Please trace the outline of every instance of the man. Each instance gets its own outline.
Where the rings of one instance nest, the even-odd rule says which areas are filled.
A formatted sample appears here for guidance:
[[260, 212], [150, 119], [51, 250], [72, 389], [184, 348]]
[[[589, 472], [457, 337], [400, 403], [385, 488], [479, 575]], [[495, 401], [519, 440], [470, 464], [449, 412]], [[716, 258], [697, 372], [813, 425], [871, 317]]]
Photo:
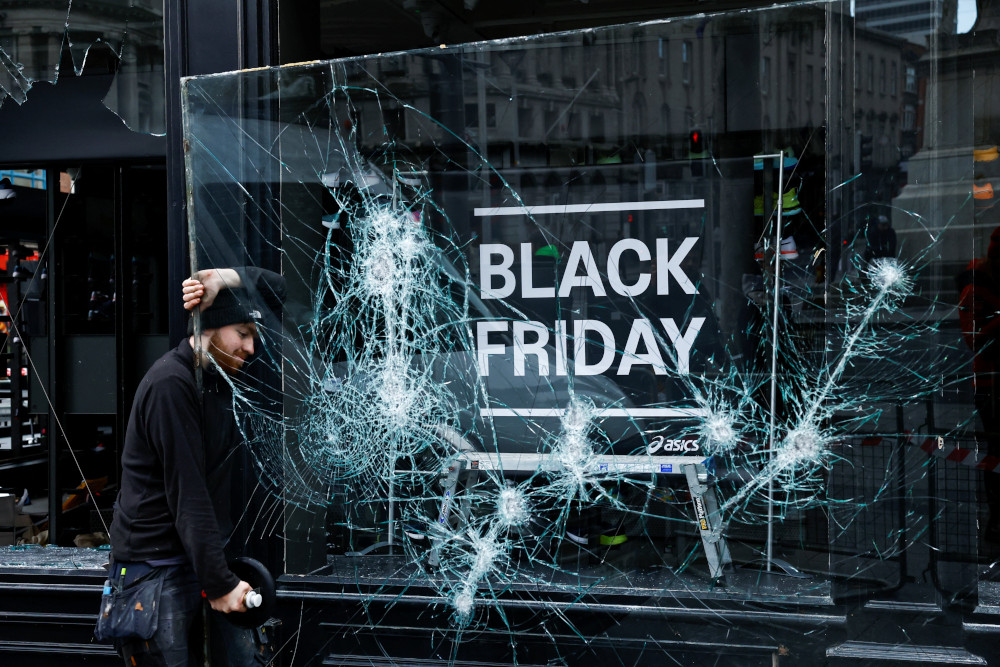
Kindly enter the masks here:
[[118, 648], [127, 665], [185, 666], [199, 664], [204, 644], [202, 595], [215, 612], [207, 614], [214, 666], [264, 664], [249, 634], [224, 621], [221, 614], [246, 612], [244, 598], [252, 587], [229, 570], [225, 549], [232, 523], [229, 517], [230, 485], [234, 450], [242, 444], [233, 413], [231, 388], [224, 375], [236, 375], [256, 349], [258, 323], [269, 308], [276, 312], [284, 298], [284, 280], [276, 274], [253, 268], [203, 270], [183, 283], [185, 309], [201, 308], [201, 388], [195, 372], [196, 347], [194, 334], [158, 360], [139, 384], [128, 425], [122, 457], [122, 478], [111, 531], [112, 553], [110, 587], [126, 591], [142, 582], [163, 580], [155, 606], [159, 614], [157, 629], [149, 640], [131, 638], [119, 641]]

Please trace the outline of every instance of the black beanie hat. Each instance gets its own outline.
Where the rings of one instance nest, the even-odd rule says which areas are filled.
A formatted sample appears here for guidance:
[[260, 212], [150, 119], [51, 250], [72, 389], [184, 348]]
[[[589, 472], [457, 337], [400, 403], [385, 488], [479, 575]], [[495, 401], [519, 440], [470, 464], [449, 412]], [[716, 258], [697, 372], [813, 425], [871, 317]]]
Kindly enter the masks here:
[[233, 288], [220, 290], [210, 307], [201, 312], [201, 330], [213, 329], [232, 324], [259, 322], [262, 318], [262, 312], [253, 302], [248, 291], [244, 288]]

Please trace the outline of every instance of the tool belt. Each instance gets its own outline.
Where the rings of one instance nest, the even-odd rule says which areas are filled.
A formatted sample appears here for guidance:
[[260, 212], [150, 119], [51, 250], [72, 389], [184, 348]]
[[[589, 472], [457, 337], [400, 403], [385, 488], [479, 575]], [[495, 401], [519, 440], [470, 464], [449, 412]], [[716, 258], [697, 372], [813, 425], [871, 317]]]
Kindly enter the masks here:
[[158, 626], [160, 596], [165, 575], [170, 568], [154, 567], [144, 563], [112, 563], [109, 576], [104, 585], [98, 618], [94, 632], [95, 638], [99, 641], [128, 639], [132, 638], [149, 639], [155, 634]]

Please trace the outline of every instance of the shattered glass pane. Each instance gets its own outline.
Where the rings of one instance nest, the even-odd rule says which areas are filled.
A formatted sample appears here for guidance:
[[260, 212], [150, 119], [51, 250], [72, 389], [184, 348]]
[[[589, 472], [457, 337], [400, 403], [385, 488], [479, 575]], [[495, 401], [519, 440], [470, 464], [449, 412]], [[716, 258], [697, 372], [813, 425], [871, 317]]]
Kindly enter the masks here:
[[102, 571], [108, 560], [108, 549], [82, 549], [69, 547], [45, 546], [33, 545], [5, 546], [0, 547], [0, 560], [5, 568], [29, 569], [42, 572], [46, 571], [63, 574], [67, 570], [83, 570]]
[[67, 0], [63, 3], [5, 2], [0, 20], [0, 105], [10, 100], [18, 104], [26, 102], [32, 86], [39, 82], [56, 84], [64, 66], [72, 66], [71, 74], [81, 75], [90, 62], [91, 70], [105, 68], [116, 76], [103, 101], [131, 130], [154, 134], [165, 133], [163, 59], [163, 0], [116, 0], [98, 3], [77, 3]]
[[[244, 515], [255, 537], [281, 536], [288, 586], [317, 575], [359, 599], [372, 627], [395, 604], [419, 599], [448, 637], [432, 650], [455, 659], [468, 632], [500, 628], [515, 659], [518, 633], [548, 636], [560, 660], [560, 637], [590, 637], [589, 613], [704, 612], [719, 630], [731, 622], [713, 602], [742, 599], [794, 609], [846, 600], [997, 601], [991, 575], [1000, 527], [993, 500], [997, 459], [990, 300], [995, 147], [993, 87], [974, 85], [969, 48], [987, 48], [996, 31], [925, 30], [918, 42], [856, 24], [847, 3], [818, 3], [186, 79], [183, 87], [191, 220], [198, 268], [255, 264], [281, 271], [290, 285], [282, 322], [267, 326], [249, 376], [235, 380], [235, 404], [267, 502]], [[643, 649], [677, 658], [690, 648], [652, 644]], [[835, 657], [858, 650], [826, 638]]]

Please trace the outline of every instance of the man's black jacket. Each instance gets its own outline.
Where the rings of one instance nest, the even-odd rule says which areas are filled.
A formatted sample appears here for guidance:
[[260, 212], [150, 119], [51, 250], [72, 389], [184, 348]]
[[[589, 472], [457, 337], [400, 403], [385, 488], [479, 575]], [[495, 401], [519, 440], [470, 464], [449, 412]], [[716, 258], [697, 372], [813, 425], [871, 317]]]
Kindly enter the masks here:
[[186, 556], [209, 599], [226, 595], [240, 581], [228, 568], [216, 509], [228, 508], [230, 456], [240, 442], [232, 411], [232, 396], [229, 386], [212, 366], [203, 372], [204, 414], [195, 381], [192, 348], [186, 338], [174, 349], [159, 359], [142, 380], [136, 394], [126, 434], [122, 460], [122, 480], [111, 531], [114, 559], [123, 562], [146, 561]]

